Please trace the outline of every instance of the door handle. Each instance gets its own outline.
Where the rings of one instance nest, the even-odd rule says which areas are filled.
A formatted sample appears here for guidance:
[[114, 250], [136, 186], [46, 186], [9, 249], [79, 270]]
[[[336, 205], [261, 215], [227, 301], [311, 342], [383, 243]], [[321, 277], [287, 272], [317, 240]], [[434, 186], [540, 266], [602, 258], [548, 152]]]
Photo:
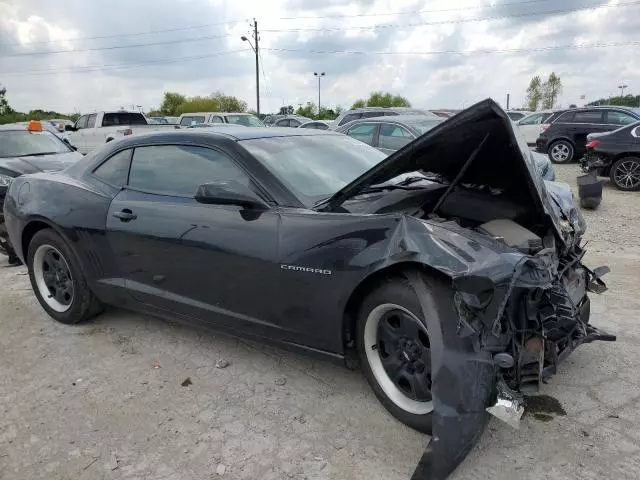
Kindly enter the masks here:
[[127, 209], [123, 209], [122, 211], [113, 213], [112, 216], [119, 219], [124, 222], [127, 222], [131, 220], [137, 219], [137, 215], [132, 212], [131, 210]]

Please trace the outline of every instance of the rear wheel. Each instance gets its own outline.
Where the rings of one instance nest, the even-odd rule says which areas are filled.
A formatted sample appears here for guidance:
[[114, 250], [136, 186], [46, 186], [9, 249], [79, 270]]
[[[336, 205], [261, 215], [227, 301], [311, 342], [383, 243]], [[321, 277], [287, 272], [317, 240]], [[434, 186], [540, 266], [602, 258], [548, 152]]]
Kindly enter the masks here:
[[31, 284], [38, 301], [51, 317], [62, 323], [69, 324], [74, 324], [92, 317], [102, 310], [102, 305], [89, 288], [78, 261], [70, 247], [66, 243], [56, 232], [50, 229], [45, 229], [36, 233], [28, 247], [27, 262]]
[[548, 154], [551, 161], [558, 164], [568, 163], [572, 161], [574, 154], [574, 149], [573, 145], [569, 142], [565, 140], [561, 140], [553, 142], [549, 147]]
[[624, 157], [617, 160], [612, 166], [610, 170], [610, 179], [618, 189], [625, 191], [631, 191], [640, 190], [640, 158], [636, 157]]
[[361, 306], [358, 322], [358, 351], [364, 374], [375, 394], [386, 409], [397, 419], [416, 430], [426, 433], [431, 433], [433, 404], [431, 393], [431, 342], [441, 338], [439, 334], [432, 338], [427, 329], [420, 304], [415, 292], [406, 279], [394, 278], [373, 290], [366, 298]]

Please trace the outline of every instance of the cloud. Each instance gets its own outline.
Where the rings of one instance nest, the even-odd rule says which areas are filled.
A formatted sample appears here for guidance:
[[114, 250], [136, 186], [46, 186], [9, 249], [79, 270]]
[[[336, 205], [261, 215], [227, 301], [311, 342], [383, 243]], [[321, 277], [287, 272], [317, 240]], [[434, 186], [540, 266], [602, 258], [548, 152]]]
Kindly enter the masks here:
[[[572, 45], [636, 41], [640, 22], [640, 6], [615, 6], [625, 1], [591, 0], [589, 5], [606, 5], [610, 7], [552, 15], [528, 15], [541, 12], [585, 7], [584, 0], [547, 1], [499, 0], [418, 0], [401, 4], [387, 0], [286, 0], [229, 2], [220, 0], [166, 0], [108, 1], [67, 0], [63, 3], [41, 0], [0, 2], [0, 82], [7, 87], [10, 104], [19, 111], [39, 108], [65, 111], [115, 108], [133, 104], [149, 109], [160, 104], [163, 91], [170, 90], [198, 96], [218, 91], [238, 96], [255, 107], [255, 68], [253, 51], [239, 38], [250, 33], [249, 23], [254, 16], [259, 22], [262, 52], [260, 77], [262, 111], [274, 111], [284, 104], [295, 105], [317, 100], [317, 81], [312, 72], [326, 71], [322, 84], [322, 104], [347, 106], [377, 89], [407, 96], [415, 106], [430, 108], [459, 107], [489, 96], [503, 102], [509, 92], [513, 106], [522, 104], [529, 79], [536, 74], [546, 77], [552, 70], [561, 76], [565, 86], [560, 104], [580, 103], [579, 96], [585, 94], [588, 101], [616, 92], [616, 85], [624, 80], [632, 92], [640, 87], [640, 66], [636, 60], [639, 46], [539, 49]], [[520, 52], [484, 53], [488, 50], [525, 49]], [[387, 28], [353, 28], [392, 24]], [[481, 21], [477, 19], [509, 16], [509, 18]], [[75, 53], [52, 53], [72, 49]], [[366, 54], [338, 53], [358, 51]]]

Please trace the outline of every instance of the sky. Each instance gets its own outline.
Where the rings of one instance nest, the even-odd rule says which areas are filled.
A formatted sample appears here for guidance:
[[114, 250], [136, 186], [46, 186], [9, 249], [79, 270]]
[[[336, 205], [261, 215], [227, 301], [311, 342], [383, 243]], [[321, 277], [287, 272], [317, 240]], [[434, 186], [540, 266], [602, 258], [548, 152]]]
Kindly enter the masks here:
[[523, 107], [528, 83], [535, 74], [546, 78], [552, 71], [559, 75], [564, 87], [557, 106], [580, 105], [590, 101], [619, 94], [618, 85], [628, 85], [626, 92], [640, 94], [640, 1], [636, 0], [373, 0], [57, 0], [0, 0], [0, 82], [7, 90], [7, 100], [18, 111], [39, 109], [73, 113], [141, 106], [146, 111], [160, 105], [164, 91], [176, 91], [188, 96], [205, 95], [218, 91], [244, 99], [252, 109], [256, 109], [255, 56], [248, 42], [241, 41], [241, 36], [251, 37], [253, 19], [257, 19], [259, 32], [261, 113], [275, 112], [282, 106], [318, 102], [318, 82], [313, 72], [326, 72], [321, 82], [321, 105], [347, 107], [376, 90], [405, 96], [417, 108], [462, 108], [490, 96], [504, 106], [509, 93], [511, 108]]

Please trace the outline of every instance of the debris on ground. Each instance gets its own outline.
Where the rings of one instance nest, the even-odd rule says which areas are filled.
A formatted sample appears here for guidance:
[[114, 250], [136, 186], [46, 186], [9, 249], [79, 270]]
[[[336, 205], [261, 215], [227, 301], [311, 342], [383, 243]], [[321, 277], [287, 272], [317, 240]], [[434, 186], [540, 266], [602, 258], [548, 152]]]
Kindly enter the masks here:
[[218, 476], [222, 476], [225, 475], [226, 471], [226, 466], [223, 464], [218, 464], [216, 468], [216, 473]]
[[274, 383], [279, 386], [284, 386], [287, 382], [287, 380], [285, 376], [279, 376], [275, 378]]
[[112, 454], [111, 459], [110, 469], [113, 471], [119, 468], [119, 460], [116, 454]]
[[338, 450], [344, 449], [347, 445], [347, 443], [345, 439], [343, 438], [339, 438], [335, 440], [333, 444], [334, 448]]
[[187, 377], [181, 384], [182, 387], [187, 387], [193, 384], [193, 383], [190, 378], [191, 377]]
[[229, 366], [230, 364], [230, 362], [225, 359], [221, 358], [216, 361], [215, 367], [219, 369], [223, 369]]
[[160, 369], [161, 367], [160, 363], [159, 362], [155, 362], [157, 363], [154, 363], [153, 368], [156, 369]]
[[535, 414], [551, 414], [565, 416], [566, 412], [559, 401], [555, 398], [548, 395], [537, 395], [535, 396], [526, 396], [526, 402], [525, 413], [533, 414], [536, 419]]

